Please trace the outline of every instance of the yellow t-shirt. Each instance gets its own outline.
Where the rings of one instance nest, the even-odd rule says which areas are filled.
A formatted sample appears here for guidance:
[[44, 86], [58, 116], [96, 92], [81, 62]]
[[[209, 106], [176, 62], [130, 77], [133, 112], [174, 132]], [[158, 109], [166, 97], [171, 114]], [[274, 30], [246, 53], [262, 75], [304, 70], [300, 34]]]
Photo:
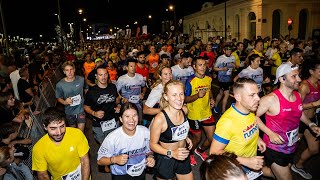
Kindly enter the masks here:
[[233, 103], [232, 106], [222, 115], [217, 124], [215, 132], [213, 138], [217, 141], [221, 143], [226, 144], [225, 151], [233, 153], [241, 157], [251, 157], [256, 156], [257, 152], [257, 144], [259, 136], [259, 131], [258, 126], [255, 120], [255, 113], [243, 114], [234, 107]]
[[67, 174], [76, 170], [80, 164], [80, 158], [89, 152], [89, 147], [87, 139], [81, 130], [75, 128], [67, 127], [65, 134], [63, 139], [59, 145], [54, 144], [54, 142], [49, 138], [48, 134], [44, 135], [34, 146], [32, 150], [32, 170], [37, 171], [49, 171], [52, 176], [52, 179], [55, 180], [62, 179], [61, 177]]
[[188, 113], [188, 118], [191, 120], [203, 120], [207, 119], [212, 116], [212, 112], [210, 106], [210, 95], [212, 78], [208, 76], [204, 76], [204, 78], [199, 78], [194, 75], [196, 74], [192, 74], [187, 80], [185, 85], [186, 85], [185, 92], [186, 90], [186, 96], [191, 96], [198, 93], [200, 89], [201, 90], [206, 90], [207, 92], [205, 96], [201, 98], [199, 98], [193, 102], [189, 103], [187, 103]]
[[271, 60], [272, 58], [272, 60], [274, 64], [271, 69], [271, 75], [277, 76], [276, 75], [276, 71], [278, 67], [282, 64], [282, 60], [279, 54], [279, 52], [277, 52], [273, 54]]

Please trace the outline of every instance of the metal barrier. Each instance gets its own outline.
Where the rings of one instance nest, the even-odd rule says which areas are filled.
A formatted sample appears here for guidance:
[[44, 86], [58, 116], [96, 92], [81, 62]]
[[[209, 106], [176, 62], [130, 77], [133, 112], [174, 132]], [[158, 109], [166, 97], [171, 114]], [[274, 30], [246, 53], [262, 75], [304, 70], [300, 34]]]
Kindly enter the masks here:
[[31, 170], [32, 168], [32, 149], [35, 144], [42, 136], [46, 134], [43, 126], [42, 117], [45, 110], [49, 107], [57, 106], [56, 105], [55, 90], [55, 86], [58, 81], [64, 77], [61, 68], [61, 64], [59, 64], [46, 80], [40, 83], [37, 95], [33, 99], [33, 106], [36, 108], [32, 109], [29, 105], [29, 113], [30, 117], [29, 120], [25, 121], [20, 125], [19, 132], [20, 137], [30, 138], [32, 140], [32, 144], [28, 146], [30, 153], [29, 158], [23, 161]]

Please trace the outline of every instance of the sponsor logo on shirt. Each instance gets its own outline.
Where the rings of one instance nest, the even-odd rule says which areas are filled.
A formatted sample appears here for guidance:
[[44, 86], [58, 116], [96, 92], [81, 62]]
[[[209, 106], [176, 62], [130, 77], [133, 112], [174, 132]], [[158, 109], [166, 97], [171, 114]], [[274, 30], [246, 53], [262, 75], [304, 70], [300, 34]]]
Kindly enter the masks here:
[[258, 131], [258, 127], [257, 124], [253, 124], [249, 126], [247, 126], [247, 128], [243, 130], [243, 135], [246, 141], [247, 140], [248, 140], [252, 138], [254, 134]]

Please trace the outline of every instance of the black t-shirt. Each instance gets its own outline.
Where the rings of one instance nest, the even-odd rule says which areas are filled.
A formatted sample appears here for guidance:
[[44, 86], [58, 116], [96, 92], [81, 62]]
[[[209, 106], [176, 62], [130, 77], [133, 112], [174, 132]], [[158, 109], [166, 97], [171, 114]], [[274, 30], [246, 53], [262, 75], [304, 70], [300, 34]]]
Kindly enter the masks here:
[[97, 69], [93, 69], [88, 75], [87, 78], [91, 83], [95, 84], [95, 80], [96, 80], [95, 74], [97, 73]]
[[30, 88], [31, 88], [31, 87], [30, 83], [25, 80], [21, 78], [18, 81], [17, 85], [20, 99], [20, 101], [26, 103], [26, 102], [30, 102], [32, 100], [32, 96], [31, 96], [25, 91]]
[[116, 105], [116, 98], [118, 97], [118, 93], [115, 85], [111, 83], [108, 83], [108, 86], [105, 88], [100, 88], [100, 87], [96, 85], [89, 89], [89, 90], [86, 94], [84, 104], [88, 106], [90, 106], [93, 111], [97, 111], [101, 110], [105, 112], [104, 116], [102, 119], [96, 118], [98, 117], [93, 117], [93, 121], [92, 126], [96, 127], [100, 127], [100, 121], [105, 121], [110, 120], [114, 118], [116, 118], [114, 109]]
[[15, 118], [14, 112], [10, 109], [4, 108], [5, 107], [0, 107], [0, 115], [1, 119], [0, 121], [0, 125], [10, 122]]

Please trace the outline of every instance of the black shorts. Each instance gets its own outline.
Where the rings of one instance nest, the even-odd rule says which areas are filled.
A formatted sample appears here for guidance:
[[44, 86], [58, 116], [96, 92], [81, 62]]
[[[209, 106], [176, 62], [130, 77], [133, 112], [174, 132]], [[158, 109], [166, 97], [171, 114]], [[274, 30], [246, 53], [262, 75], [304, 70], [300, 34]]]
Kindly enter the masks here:
[[190, 156], [187, 156], [189, 157], [182, 161], [181, 161], [162, 155], [157, 154], [155, 169], [155, 176], [162, 179], [171, 179], [173, 178], [178, 174], [182, 175], [189, 174], [192, 170], [190, 163]]
[[[315, 137], [317, 137], [317, 134], [312, 131], [309, 126], [304, 123], [301, 121], [300, 120], [299, 128], [299, 132], [300, 134], [304, 134], [305, 130], [308, 129], [311, 134]], [[314, 118], [310, 118], [311, 121], [315, 123], [317, 122], [315, 116]]]
[[286, 154], [273, 150], [269, 148], [267, 148], [265, 152], [264, 158], [265, 160], [266, 165], [269, 167], [274, 163], [275, 163], [280, 166], [284, 167], [288, 166], [288, 165], [293, 163], [294, 157], [294, 153], [290, 154]]
[[84, 112], [79, 112], [81, 113], [70, 115], [66, 115], [66, 118], [69, 125], [75, 125], [79, 123], [85, 123], [86, 121], [86, 113]]
[[146, 179], [146, 175], [144, 171], [140, 176], [137, 176], [133, 177], [129, 175], [113, 175], [112, 173], [112, 180], [144, 180]]
[[219, 84], [220, 88], [224, 91], [230, 90], [230, 88], [233, 84], [233, 82], [219, 82]]
[[214, 119], [213, 115], [207, 119], [200, 121], [196, 120], [192, 120], [188, 119], [189, 124], [190, 128], [189, 131], [192, 133], [202, 132], [201, 131], [202, 126], [212, 126], [216, 124], [215, 120]]

